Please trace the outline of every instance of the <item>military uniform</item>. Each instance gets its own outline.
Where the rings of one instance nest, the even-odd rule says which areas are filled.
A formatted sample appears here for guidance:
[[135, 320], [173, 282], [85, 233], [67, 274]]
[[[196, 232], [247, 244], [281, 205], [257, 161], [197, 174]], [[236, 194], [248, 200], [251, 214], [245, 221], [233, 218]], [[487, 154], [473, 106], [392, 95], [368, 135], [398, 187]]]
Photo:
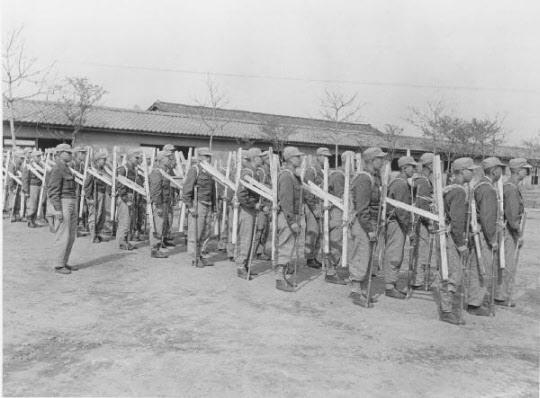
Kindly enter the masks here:
[[[412, 281], [413, 286], [418, 287], [422, 286], [424, 283], [426, 267], [431, 266], [429, 256], [431, 221], [425, 217], [415, 216], [420, 223], [419, 230], [419, 236], [415, 237], [419, 239], [418, 246], [418, 264], [414, 281]], [[433, 197], [433, 185], [431, 180], [422, 174], [413, 180], [413, 186], [416, 192], [416, 207], [426, 211], [430, 211]]]
[[[94, 237], [94, 243], [98, 243], [102, 241], [102, 239], [100, 235], [103, 229], [105, 223], [106, 215], [105, 201], [108, 189], [110, 189], [106, 183], [90, 174], [88, 174], [85, 184], [85, 196], [88, 207], [88, 224], [91, 235]], [[105, 172], [103, 168], [96, 168], [95, 171], [101, 175], [105, 176]], [[107, 155], [99, 155], [103, 157]]]
[[[255, 252], [260, 259], [268, 260], [270, 256], [266, 255], [266, 249], [269, 233], [270, 218], [268, 212], [263, 211], [259, 211], [255, 239], [256, 245]], [[268, 162], [257, 168], [257, 180], [266, 186], [271, 188], [271, 181], [270, 168]], [[263, 199], [263, 204], [267, 204], [267, 201]]]
[[[7, 186], [9, 194], [8, 199], [9, 209], [11, 216], [10, 221], [13, 222], [20, 220], [20, 214], [19, 216], [21, 201], [20, 202], [21, 194], [21, 188], [14, 178], [8, 176]], [[13, 162], [8, 165], [7, 170], [12, 174], [20, 178], [20, 174], [22, 170], [22, 164], [19, 160], [23, 157], [22, 153], [18, 155], [14, 155]]]
[[[67, 265], [73, 245], [77, 235], [78, 203], [77, 189], [75, 179], [65, 161], [58, 156], [55, 164], [51, 170], [47, 188], [49, 200], [54, 209], [55, 223], [55, 230], [53, 250], [54, 252], [54, 266], [57, 271], [61, 273], [67, 273], [78, 268]], [[71, 147], [67, 144], [61, 144], [56, 147], [57, 153], [67, 152], [71, 152]], [[63, 220], [58, 219], [60, 214], [63, 216]]]
[[[36, 228], [36, 220], [39, 202], [39, 198], [43, 181], [27, 167], [22, 171], [22, 189], [27, 198], [26, 202], [28, 227]], [[37, 158], [41, 153], [36, 151], [32, 155], [33, 158]], [[32, 166], [36, 163], [31, 161], [30, 165]]]
[[[132, 219], [134, 216], [134, 191], [118, 181], [117, 198], [117, 227], [116, 240], [120, 249], [129, 250], [136, 248], [129, 243], [129, 234], [132, 224]], [[131, 181], [136, 182], [137, 178], [137, 166], [128, 162], [126, 164], [118, 167], [117, 170], [117, 175], [125, 177]]]
[[[313, 194], [306, 192], [304, 202], [306, 228], [305, 235], [305, 249], [304, 251], [306, 260], [316, 260], [317, 255], [320, 251], [321, 247], [321, 220], [321, 204], [319, 199]], [[320, 166], [317, 164], [314, 166], [310, 166], [306, 171], [304, 181], [307, 183], [311, 181], [321, 188], [324, 177], [323, 172]]]
[[[150, 237], [150, 243], [152, 247], [151, 255], [154, 257], [164, 258], [169, 256], [162, 252], [162, 240], [168, 235], [170, 226], [172, 223], [173, 210], [171, 204], [171, 198], [172, 190], [170, 181], [165, 176], [168, 172], [168, 168], [162, 165], [156, 163], [149, 177], [150, 196], [152, 205], [155, 231]], [[163, 152], [159, 152], [157, 158], [158, 161], [164, 158]]]

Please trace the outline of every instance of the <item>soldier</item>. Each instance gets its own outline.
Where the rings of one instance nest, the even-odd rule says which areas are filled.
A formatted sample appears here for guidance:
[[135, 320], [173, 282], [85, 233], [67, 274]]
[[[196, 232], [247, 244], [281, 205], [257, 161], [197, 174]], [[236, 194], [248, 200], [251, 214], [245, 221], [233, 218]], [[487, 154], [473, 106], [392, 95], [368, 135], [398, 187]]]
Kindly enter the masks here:
[[[76, 146], [73, 150], [73, 156], [72, 161], [73, 169], [81, 174], [84, 174], [85, 159], [87, 154], [87, 150], [81, 146]], [[83, 208], [82, 217], [80, 218], [78, 223], [83, 232], [87, 233], [89, 232], [88, 217], [88, 208], [86, 202], [83, 201]], [[76, 186], [78, 195], [80, 195], [82, 191], [82, 187], [78, 185]]]
[[[260, 211], [258, 217], [258, 221], [255, 240], [256, 244], [254, 251], [257, 255], [258, 260], [267, 261], [271, 260], [271, 256], [266, 253], [266, 248], [269, 232], [269, 215], [268, 211]], [[257, 165], [257, 180], [269, 188], [271, 187], [271, 176], [269, 162], [269, 151], [265, 151], [261, 153], [260, 160], [260, 165], [258, 156], [254, 160]], [[264, 208], [268, 209], [270, 204], [263, 199], [265, 206]]]
[[517, 248], [523, 246], [523, 235], [524, 231], [521, 228], [521, 222], [524, 212], [524, 205], [522, 195], [518, 185], [529, 173], [532, 166], [528, 164], [526, 159], [522, 158], [516, 158], [509, 161], [509, 166], [511, 173], [510, 179], [503, 186], [504, 208], [504, 213], [507, 231], [504, 242], [505, 248], [505, 268], [499, 270], [498, 277], [498, 281], [495, 291], [495, 304], [505, 306], [515, 307], [515, 303], [510, 301], [509, 292], [511, 278], [515, 271], [514, 255]]
[[[248, 264], [253, 238], [253, 229], [261, 204], [260, 195], [240, 184], [237, 195], [240, 207], [239, 209], [238, 232], [237, 240], [238, 250], [235, 260], [237, 267], [237, 276], [246, 280], [248, 276]], [[240, 176], [243, 181], [248, 176], [258, 181], [256, 165], [254, 158], [260, 159], [261, 151], [259, 148], [252, 148], [251, 150], [243, 151], [242, 156], [244, 161]], [[251, 271], [250, 275], [254, 276], [258, 274]]]
[[67, 265], [73, 245], [77, 235], [78, 199], [75, 179], [67, 164], [72, 158], [72, 150], [69, 144], [59, 144], [56, 148], [56, 162], [51, 171], [47, 186], [49, 199], [53, 209], [52, 213], [55, 219], [55, 230], [53, 250], [55, 254], [54, 265], [56, 272], [62, 274], [69, 274], [73, 271], [77, 271], [79, 267]]
[[439, 293], [441, 314], [440, 319], [441, 321], [456, 325], [465, 324], [453, 310], [452, 305], [454, 301], [454, 296], [458, 291], [459, 285], [464, 283], [461, 273], [461, 265], [463, 261], [467, 261], [467, 256], [475, 254], [469, 254], [468, 241], [468, 236], [467, 215], [469, 204], [468, 193], [464, 186], [470, 182], [473, 178], [473, 172], [477, 167], [471, 158], [459, 158], [454, 161], [452, 165], [453, 183], [445, 187], [443, 191], [443, 200], [447, 223], [450, 227], [447, 244], [448, 274], [448, 281], [442, 281], [438, 274], [435, 281], [436, 287]]
[[[131, 240], [136, 241], [145, 241], [145, 236], [144, 238], [145, 233], [143, 225], [146, 218], [146, 208], [147, 204], [146, 200], [146, 196], [140, 194], [136, 192], [134, 192], [133, 216], [135, 217], [135, 221], [130, 225], [134, 225], [135, 229], [132, 234]], [[143, 156], [137, 158], [136, 161], [137, 172], [136, 183], [141, 186], [144, 186], [144, 177], [142, 172], [139, 167], [143, 161]]]
[[[89, 174], [85, 182], [85, 196], [89, 214], [88, 219], [89, 228], [90, 232], [93, 237], [93, 243], [98, 243], [102, 242], [101, 232], [102, 232], [105, 222], [106, 214], [105, 203], [105, 199], [108, 188], [109, 189], [106, 183], [90, 174]], [[106, 175], [104, 167], [107, 159], [107, 153], [101, 152], [94, 157], [95, 171], [99, 174], [104, 176]]]
[[[397, 290], [396, 285], [403, 260], [404, 248], [406, 236], [409, 236], [410, 244], [413, 245], [415, 237], [412, 229], [411, 214], [405, 210], [388, 205], [387, 208], [387, 218], [386, 255], [385, 282], [386, 288], [385, 295], [397, 299], [405, 299], [406, 296], [404, 292]], [[405, 156], [398, 159], [398, 165], [400, 169], [400, 174], [389, 184], [388, 191], [388, 197], [408, 204], [412, 203], [411, 190], [408, 179], [412, 177], [415, 171], [417, 164], [412, 157]]]
[[359, 173], [353, 181], [352, 186], [352, 202], [356, 215], [351, 230], [353, 241], [350, 262], [350, 272], [351, 292], [349, 297], [355, 305], [366, 307], [372, 307], [375, 300], [371, 297], [367, 299], [367, 286], [370, 276], [368, 272], [372, 254], [372, 246], [377, 239], [381, 180], [380, 172], [387, 154], [377, 147], [373, 147], [365, 150], [362, 156], [365, 166], [365, 170]]
[[[213, 263], [209, 262], [201, 256], [201, 248], [203, 241], [210, 235], [210, 223], [212, 219], [213, 207], [215, 203], [215, 185], [212, 176], [204, 170], [196, 162], [188, 171], [183, 187], [182, 201], [186, 204], [189, 213], [188, 224], [188, 253], [192, 259], [192, 265], [196, 266], [200, 268], [207, 266], [213, 266]], [[212, 153], [209, 148], [199, 148], [198, 153], [198, 162], [204, 161], [211, 162], [212, 157]], [[194, 196], [197, 191], [197, 197]]]
[[295, 248], [298, 243], [298, 237], [301, 230], [300, 220], [301, 192], [301, 182], [295, 172], [301, 163], [301, 158], [304, 154], [295, 147], [285, 147], [283, 153], [283, 158], [285, 162], [278, 176], [278, 200], [280, 208], [278, 213], [277, 222], [277, 227], [278, 243], [275, 274], [276, 276], [276, 289], [288, 292], [293, 292], [294, 288], [293, 284], [287, 280], [285, 273], [288, 266], [293, 259]]
[[[39, 202], [39, 198], [42, 184], [43, 184], [42, 180], [27, 167], [22, 171], [22, 190], [26, 198], [27, 218], [27, 224], [29, 228], [35, 228], [42, 225], [37, 225], [36, 222], [37, 213]], [[41, 152], [34, 150], [31, 154], [31, 159], [29, 163], [32, 166], [41, 161]]]
[[169, 180], [165, 176], [169, 171], [172, 160], [172, 153], [168, 151], [159, 151], [156, 157], [156, 163], [149, 177], [150, 194], [153, 210], [155, 230], [154, 234], [150, 236], [151, 252], [151, 257], [158, 258], [167, 258], [169, 255], [162, 251], [164, 237], [165, 237], [169, 230], [169, 225], [171, 224], [173, 212], [171, 206], [171, 185]]
[[[432, 175], [433, 161], [434, 153], [425, 153], [419, 158], [419, 163], [422, 167], [419, 176], [413, 179], [413, 187], [416, 192], [416, 207], [430, 212], [433, 196], [433, 190]], [[419, 235], [415, 238], [420, 239], [418, 243], [418, 264], [412, 285], [413, 290], [422, 289], [424, 282], [426, 269], [430, 266], [429, 251], [430, 243], [430, 235], [433, 231], [433, 226], [431, 221], [424, 217], [415, 216], [420, 224], [420, 230]]]
[[[342, 253], [343, 233], [343, 212], [337, 207], [329, 205], [329, 233], [330, 253], [327, 259], [327, 266], [325, 278], [325, 282], [342, 285], [349, 283], [338, 274], [337, 268], [341, 260]], [[339, 198], [343, 198], [344, 194], [345, 175], [342, 167], [330, 173], [328, 185], [328, 192], [333, 195]], [[341, 154], [342, 164], [345, 164], [347, 158], [350, 158], [352, 163], [355, 157], [355, 153], [351, 151], [346, 151]], [[353, 167], [350, 172], [353, 176]]]
[[[168, 153], [170, 156], [170, 161], [167, 169], [167, 173], [172, 177], [176, 177], [175, 169], [176, 167], [176, 160], [174, 156], [175, 151], [175, 147], [171, 144], [167, 144], [163, 147], [163, 151]], [[170, 210], [171, 218], [174, 214], [174, 203], [178, 203], [178, 199], [180, 196], [180, 191], [176, 186], [171, 185], [170, 202]], [[168, 225], [168, 230], [167, 228], [166, 234], [163, 240], [163, 245], [167, 247], [175, 247], [172, 229], [173, 225], [172, 218], [171, 221]]]
[[[20, 211], [20, 204], [21, 186], [10, 176], [7, 183], [9, 195], [9, 201], [8, 199], [10, 214], [10, 222], [22, 221], [19, 213]], [[22, 167], [24, 160], [25, 156], [23, 151], [18, 150], [14, 150], [12, 156], [13, 154], [13, 162], [7, 166], [7, 170], [15, 176], [20, 177], [20, 172], [22, 171]]]
[[[482, 250], [482, 258], [485, 264], [489, 263], [493, 255], [497, 256], [498, 246], [498, 235], [497, 231], [498, 209], [497, 192], [494, 184], [501, 178], [504, 165], [497, 157], [491, 157], [486, 159], [481, 163], [485, 174], [474, 187], [474, 196], [476, 203], [478, 220], [481, 231], [479, 233]], [[479, 271], [479, 267], [476, 256], [472, 255], [471, 262], [469, 280], [468, 298], [467, 303], [468, 305], [467, 310], [470, 314], [480, 316], [490, 316], [490, 311], [484, 304], [487, 291], [487, 285], [483, 275]], [[490, 269], [494, 264], [489, 264]]]
[[[132, 250], [137, 248], [137, 246], [131, 245], [128, 240], [130, 228], [134, 211], [134, 191], [126, 186], [118, 182], [117, 207], [117, 215], [118, 219], [116, 239], [120, 250]], [[136, 150], [128, 152], [125, 165], [122, 165], [117, 168], [117, 175], [126, 177], [129, 180], [136, 182], [137, 178], [137, 166], [140, 162], [142, 157], [141, 152]]]
[[[312, 268], [319, 269], [323, 265], [315, 258], [320, 251], [320, 237], [322, 229], [321, 223], [322, 219], [321, 205], [320, 201], [315, 195], [305, 192], [305, 218], [306, 222], [305, 241], [305, 257], [307, 261], [307, 266]], [[310, 180], [321, 188], [324, 177], [322, 168], [326, 158], [332, 156], [328, 148], [318, 148], [316, 154], [316, 162], [307, 168], [304, 179], [307, 184]]]

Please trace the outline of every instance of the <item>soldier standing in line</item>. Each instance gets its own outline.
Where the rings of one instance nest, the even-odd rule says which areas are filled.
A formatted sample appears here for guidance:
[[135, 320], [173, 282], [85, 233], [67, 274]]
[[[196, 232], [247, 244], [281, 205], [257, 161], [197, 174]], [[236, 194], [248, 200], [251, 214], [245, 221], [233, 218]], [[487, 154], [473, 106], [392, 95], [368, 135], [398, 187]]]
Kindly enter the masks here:
[[294, 288], [293, 284], [287, 280], [285, 273], [288, 266], [293, 260], [295, 255], [295, 248], [298, 243], [298, 238], [301, 231], [300, 219], [301, 193], [302, 188], [300, 178], [295, 174], [297, 169], [301, 163], [301, 156], [306, 155], [294, 147], [286, 147], [283, 151], [283, 158], [285, 162], [278, 176], [278, 202], [280, 208], [278, 212], [277, 223], [277, 253], [275, 274], [276, 278], [276, 289], [288, 292], [293, 292]]
[[159, 151], [153, 169], [149, 176], [149, 180], [150, 196], [152, 204], [154, 218], [155, 232], [150, 236], [151, 252], [151, 257], [158, 258], [167, 258], [169, 255], [162, 251], [164, 238], [168, 232], [170, 224], [172, 220], [171, 197], [171, 186], [170, 181], [163, 175], [168, 174], [172, 160], [172, 153], [168, 151]]
[[[200, 268], [207, 266], [213, 266], [213, 263], [207, 261], [201, 254], [201, 247], [203, 242], [210, 235], [210, 224], [212, 219], [213, 207], [215, 203], [215, 184], [212, 176], [204, 170], [196, 163], [188, 171], [183, 187], [182, 201], [186, 204], [189, 213], [188, 224], [188, 253], [192, 259], [192, 265], [196, 266]], [[212, 153], [209, 148], [199, 148], [198, 153], [198, 162], [205, 161], [210, 163], [212, 158]], [[197, 197], [194, 196], [197, 191]]]
[[[269, 230], [270, 219], [268, 211], [260, 211], [259, 215], [255, 241], [257, 246], [254, 250], [259, 260], [266, 261], [271, 260], [271, 256], [266, 253], [266, 247], [269, 234]], [[260, 156], [260, 164], [258, 164], [258, 158], [253, 159], [257, 164], [257, 180], [260, 182], [271, 189], [271, 175], [269, 163], [269, 151], [263, 151]], [[263, 198], [264, 208], [267, 208], [271, 205]]]
[[[39, 198], [42, 184], [43, 184], [42, 180], [27, 167], [23, 170], [21, 179], [22, 183], [22, 190], [26, 198], [26, 204], [27, 224], [29, 228], [35, 228], [42, 225], [36, 224], [36, 220], [39, 202]], [[28, 163], [32, 166], [41, 161], [41, 152], [34, 150], [31, 154], [31, 159]]]
[[[433, 190], [432, 175], [433, 161], [434, 153], [425, 153], [419, 158], [419, 163], [422, 167], [419, 176], [413, 179], [413, 187], [416, 192], [416, 207], [426, 211], [430, 211], [433, 198]], [[412, 282], [412, 289], [417, 290], [423, 288], [426, 270], [429, 266], [430, 236], [433, 231], [433, 224], [429, 219], [415, 215], [417, 222], [420, 222], [420, 230], [419, 235], [415, 238], [420, 239], [418, 243], [418, 265], [416, 271], [415, 278]]]
[[[237, 268], [237, 276], [246, 280], [248, 276], [248, 262], [253, 241], [253, 227], [257, 217], [257, 212], [260, 211], [260, 195], [240, 184], [237, 194], [239, 205], [238, 234], [237, 238], [238, 252], [235, 261]], [[258, 157], [260, 161], [261, 150], [258, 148], [254, 148], [242, 152], [243, 162], [240, 178], [243, 180], [248, 176], [258, 181], [256, 168], [256, 164], [254, 158]], [[256, 273], [250, 271], [250, 275], [256, 276]]]
[[[176, 167], [176, 160], [174, 155], [176, 148], [171, 144], [167, 144], [163, 147], [163, 151], [168, 153], [170, 156], [170, 161], [167, 169], [167, 173], [172, 177], [176, 177], [174, 170]], [[174, 204], [177, 203], [181, 193], [179, 189], [171, 184], [170, 205], [170, 213], [172, 218], [174, 214]], [[163, 240], [164, 247], [175, 247], [172, 228], [173, 228], [173, 223], [171, 217], [171, 221], [168, 225], [168, 228], [165, 236]]]
[[524, 205], [522, 195], [518, 185], [529, 173], [532, 166], [523, 158], [515, 158], [510, 160], [509, 165], [511, 173], [510, 179], [503, 186], [504, 208], [504, 214], [506, 222], [506, 231], [504, 243], [505, 247], [505, 269], [499, 269], [498, 280], [495, 291], [495, 304], [505, 306], [515, 307], [515, 301], [510, 301], [509, 292], [511, 278], [515, 268], [514, 257], [516, 249], [523, 245], [523, 235], [524, 231], [521, 228], [521, 222], [524, 212]]
[[380, 198], [381, 177], [380, 172], [387, 154], [377, 147], [373, 147], [365, 150], [362, 156], [366, 168], [356, 176], [352, 183], [352, 202], [356, 215], [351, 230], [353, 242], [349, 264], [350, 272], [351, 292], [349, 297], [355, 305], [366, 307], [372, 307], [375, 300], [371, 297], [367, 298], [367, 287], [370, 275], [368, 274], [372, 253], [371, 247], [378, 238], [378, 224], [379, 209], [381, 205]]
[[[130, 228], [134, 211], [134, 191], [118, 181], [117, 208], [117, 216], [118, 218], [116, 238], [119, 249], [124, 250], [132, 250], [137, 248], [137, 246], [131, 245], [128, 240]], [[137, 179], [137, 167], [141, 160], [142, 156], [140, 151], [136, 150], [132, 150], [127, 155], [125, 165], [120, 165], [117, 169], [117, 175], [122, 176], [135, 183]]]
[[[85, 184], [85, 192], [86, 202], [88, 206], [88, 223], [90, 232], [93, 237], [93, 243], [98, 243], [102, 242], [101, 232], [102, 232], [105, 222], [106, 215], [105, 202], [105, 197], [108, 189], [110, 189], [106, 183], [90, 174], [88, 174]], [[101, 175], [105, 176], [106, 174], [104, 168], [108, 154], [103, 152], [96, 155], [94, 159], [95, 171]]]
[[[343, 212], [337, 207], [330, 205], [329, 212], [329, 233], [330, 253], [327, 259], [326, 269], [325, 282], [342, 285], [349, 284], [346, 280], [341, 277], [337, 271], [342, 255], [343, 233]], [[337, 197], [343, 199], [344, 195], [345, 176], [343, 168], [330, 172], [328, 184], [328, 193]], [[343, 166], [347, 158], [351, 158], [351, 165], [355, 158], [355, 153], [351, 151], [344, 151], [341, 156]], [[353, 172], [353, 167], [350, 171], [352, 178]]]
[[[474, 187], [474, 197], [476, 202], [478, 222], [481, 230], [479, 234], [482, 251], [482, 261], [486, 264], [490, 263], [493, 255], [497, 256], [498, 248], [498, 233], [497, 229], [498, 213], [498, 207], [497, 192], [494, 184], [501, 178], [504, 165], [497, 157], [491, 157], [486, 159], [481, 163], [485, 174]], [[487, 285], [483, 275], [480, 274], [476, 256], [472, 254], [470, 270], [468, 297], [467, 303], [468, 305], [467, 310], [470, 314], [480, 316], [490, 316], [490, 311], [484, 304], [487, 292]], [[489, 264], [489, 267], [485, 267], [487, 273], [489, 273], [493, 264]]]
[[54, 256], [54, 266], [57, 273], [64, 274], [68, 274], [79, 269], [75, 266], [67, 265], [73, 245], [77, 235], [78, 203], [77, 189], [75, 179], [67, 164], [72, 158], [72, 150], [69, 144], [59, 144], [56, 148], [56, 162], [51, 171], [47, 186], [49, 199], [53, 209], [52, 213], [55, 219], [54, 246], [53, 244]]
[[[140, 194], [136, 192], [133, 192], [134, 196], [133, 212], [133, 216], [136, 218], [134, 223], [135, 229], [132, 234], [131, 240], [136, 241], [145, 241], [145, 231], [143, 231], [144, 226], [144, 222], [146, 218], [147, 204], [145, 196]], [[139, 167], [144, 160], [142, 156], [136, 159], [136, 164], [137, 172], [136, 183], [141, 186], [144, 186], [144, 177], [140, 171]]]
[[460, 316], [453, 311], [454, 296], [458, 291], [459, 284], [464, 285], [464, 276], [461, 271], [463, 261], [467, 261], [467, 256], [475, 254], [469, 252], [468, 241], [469, 227], [467, 224], [467, 218], [469, 203], [469, 195], [464, 185], [469, 183], [473, 178], [473, 172], [477, 167], [471, 158], [459, 158], [452, 163], [453, 184], [446, 186], [443, 191], [443, 200], [447, 223], [450, 227], [447, 243], [448, 273], [448, 281], [442, 281], [439, 275], [436, 275], [435, 284], [439, 293], [441, 314], [440, 319], [441, 321], [456, 325], [465, 324], [460, 318]]
[[[306, 220], [305, 243], [305, 257], [307, 261], [306, 265], [312, 268], [319, 269], [323, 265], [315, 258], [321, 249], [320, 238], [322, 230], [322, 219], [321, 202], [316, 196], [307, 192], [305, 194], [305, 214]], [[316, 154], [316, 162], [307, 168], [304, 180], [307, 183], [311, 181], [321, 188], [324, 177], [322, 168], [324, 164], [325, 159], [332, 156], [328, 148], [318, 148]]]
[[[386, 255], [385, 282], [386, 288], [385, 295], [397, 299], [405, 299], [406, 294], [395, 287], [399, 276], [399, 271], [402, 265], [404, 254], [405, 239], [408, 235], [413, 246], [415, 237], [412, 228], [411, 215], [408, 211], [387, 205], [387, 218]], [[405, 203], [410, 205], [412, 202], [411, 191], [408, 179], [412, 177], [415, 171], [417, 164], [412, 157], [405, 156], [398, 159], [398, 165], [400, 169], [400, 173], [390, 184], [388, 188], [388, 197]]]
[[[9, 195], [8, 204], [9, 202], [10, 220], [11, 223], [21, 221], [20, 213], [20, 202], [21, 188], [17, 182], [10, 176], [7, 183]], [[18, 150], [14, 150], [12, 154], [14, 160], [7, 166], [7, 170], [15, 176], [18, 176], [21, 171], [25, 156], [23, 151]]]
[[[85, 159], [87, 155], [87, 151], [84, 147], [80, 146], [76, 146], [73, 150], [73, 156], [72, 161], [73, 169], [81, 174], [84, 174]], [[83, 208], [82, 217], [78, 221], [79, 228], [81, 228], [83, 232], [87, 233], [89, 232], [88, 217], [88, 209], [87, 205], [85, 201], [83, 201]], [[82, 187], [79, 185], [77, 185], [77, 193], [80, 198], [82, 191]]]

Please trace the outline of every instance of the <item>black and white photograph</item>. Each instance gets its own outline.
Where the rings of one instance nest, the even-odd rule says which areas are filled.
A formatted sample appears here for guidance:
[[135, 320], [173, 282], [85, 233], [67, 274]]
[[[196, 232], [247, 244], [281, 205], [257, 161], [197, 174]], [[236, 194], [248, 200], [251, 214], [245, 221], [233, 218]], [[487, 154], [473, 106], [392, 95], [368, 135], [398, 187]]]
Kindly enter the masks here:
[[531, 0], [273, 0], [3, 0], [1, 4], [3, 123], [1, 149], [2, 397], [198, 397], [535, 398], [540, 395], [540, 2]]

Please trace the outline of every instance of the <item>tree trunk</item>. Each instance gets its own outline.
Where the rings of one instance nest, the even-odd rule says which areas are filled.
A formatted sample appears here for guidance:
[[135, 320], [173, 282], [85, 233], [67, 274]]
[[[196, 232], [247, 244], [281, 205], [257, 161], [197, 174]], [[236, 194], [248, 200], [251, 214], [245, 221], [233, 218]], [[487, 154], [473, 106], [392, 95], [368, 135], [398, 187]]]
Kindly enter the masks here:
[[12, 143], [12, 150], [14, 150], [16, 146], [15, 126], [14, 119], [14, 106], [13, 108], [14, 103], [12, 95], [12, 86], [10, 82], [8, 85], [9, 98], [7, 101], [8, 107], [11, 109], [9, 121], [10, 123], [10, 128]]
[[336, 143], [335, 146], [335, 167], [337, 170], [338, 166], [339, 150], [339, 144]]
[[212, 150], [213, 144], [213, 133], [212, 131], [209, 139], [209, 149]]

